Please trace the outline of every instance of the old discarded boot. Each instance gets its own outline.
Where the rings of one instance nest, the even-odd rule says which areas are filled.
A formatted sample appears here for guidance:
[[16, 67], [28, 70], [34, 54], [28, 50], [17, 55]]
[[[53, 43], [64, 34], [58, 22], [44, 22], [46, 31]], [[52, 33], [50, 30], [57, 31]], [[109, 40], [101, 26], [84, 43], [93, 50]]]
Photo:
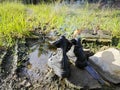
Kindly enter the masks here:
[[78, 68], [83, 69], [85, 69], [83, 68], [87, 66], [87, 58], [84, 52], [82, 47], [81, 40], [80, 38], [77, 39], [72, 39], [71, 42], [75, 45], [74, 50], [75, 51], [73, 51], [76, 57], [77, 57], [77, 61], [76, 59], [75, 64]]
[[69, 77], [70, 73], [69, 62], [68, 56], [66, 54], [70, 49], [72, 45], [69, 41], [69, 40], [66, 39], [65, 36], [61, 36], [61, 38], [52, 44], [58, 48], [57, 51], [57, 53], [52, 55], [49, 59], [48, 61], [48, 65], [52, 68], [56, 75], [63, 78], [68, 77]]

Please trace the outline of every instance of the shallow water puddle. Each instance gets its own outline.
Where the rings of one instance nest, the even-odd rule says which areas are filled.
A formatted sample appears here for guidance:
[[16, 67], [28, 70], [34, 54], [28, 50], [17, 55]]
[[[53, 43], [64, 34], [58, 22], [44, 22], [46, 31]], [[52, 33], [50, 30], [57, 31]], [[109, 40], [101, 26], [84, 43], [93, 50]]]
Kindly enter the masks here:
[[31, 67], [28, 71], [29, 75], [34, 78], [39, 78], [41, 73], [43, 72], [41, 71], [47, 70], [47, 61], [50, 55], [50, 53], [45, 53], [47, 54], [42, 53], [39, 57], [38, 53], [39, 55], [39, 51], [37, 47], [35, 51], [34, 49], [34, 51], [30, 53], [29, 57], [30, 59], [29, 60], [31, 64]]
[[29, 57], [29, 62], [30, 64], [28, 66], [28, 70], [27, 71], [31, 80], [35, 81], [39, 79], [39, 80], [43, 78], [40, 77], [44, 77], [45, 71], [46, 73], [48, 69], [47, 62], [52, 52], [50, 48], [53, 47], [49, 45], [51, 44], [47, 42], [41, 42], [43, 43], [39, 43], [30, 48], [30, 50], [33, 52], [30, 53], [28, 57]]

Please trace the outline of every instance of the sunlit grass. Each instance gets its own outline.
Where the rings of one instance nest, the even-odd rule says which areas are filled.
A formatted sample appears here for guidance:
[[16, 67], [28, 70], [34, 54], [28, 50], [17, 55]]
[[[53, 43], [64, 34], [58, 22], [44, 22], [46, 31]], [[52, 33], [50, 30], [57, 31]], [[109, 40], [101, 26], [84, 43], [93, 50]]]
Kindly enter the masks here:
[[118, 36], [118, 38], [120, 34], [119, 29], [120, 19], [119, 14], [120, 16], [120, 11], [108, 8], [107, 9], [89, 8], [89, 6], [79, 7], [72, 6], [60, 5], [48, 5], [42, 4], [44, 5], [32, 6], [31, 5], [31, 9], [36, 12], [37, 17], [36, 17], [39, 22], [40, 23], [45, 24], [43, 23], [48, 23], [51, 25], [48, 27], [56, 27], [59, 31], [61, 30], [60, 34], [61, 33], [65, 33], [66, 32], [62, 32], [66, 30], [67, 35], [69, 36], [70, 33], [70, 36], [72, 32], [77, 29], [94, 29], [98, 26], [103, 30], [108, 30], [112, 31], [113, 35], [114, 36]]
[[44, 27], [46, 26], [46, 28], [45, 32], [48, 31], [53, 30], [54, 27], [60, 34], [66, 34], [67, 37], [70, 37], [74, 30], [79, 29], [83, 30], [86, 29], [94, 29], [98, 26], [99, 26], [101, 30], [107, 30], [111, 31], [113, 36], [120, 37], [120, 27], [119, 29], [120, 23], [120, 11], [118, 10], [107, 8], [106, 9], [92, 8], [97, 6], [86, 5], [84, 6], [79, 6], [69, 5], [53, 4], [49, 4], [31, 5], [24, 5], [17, 3], [2, 3], [4, 4], [0, 4], [0, 46], [11, 46], [15, 42], [15, 38], [22, 38], [30, 36], [29, 31], [34, 30], [34, 28], [40, 26], [42, 31], [44, 31]]
[[28, 27], [26, 20], [25, 7], [24, 5], [11, 3], [12, 4], [6, 3], [2, 4], [0, 4], [0, 30], [1, 38], [0, 36], [1, 45], [7, 46], [11, 46], [14, 42], [14, 38], [17, 37], [17, 38], [21, 38], [29, 34], [28, 32], [27, 25]]

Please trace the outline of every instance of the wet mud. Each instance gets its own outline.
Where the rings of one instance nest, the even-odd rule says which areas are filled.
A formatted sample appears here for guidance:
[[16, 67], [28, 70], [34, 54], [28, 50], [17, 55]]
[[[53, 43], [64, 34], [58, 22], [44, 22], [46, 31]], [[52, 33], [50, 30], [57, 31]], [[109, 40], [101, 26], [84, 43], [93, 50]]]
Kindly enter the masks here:
[[[1, 61], [0, 66], [0, 89], [3, 90], [90, 90], [89, 86], [93, 87], [91, 89], [110, 90], [120, 90], [113, 86], [103, 86], [99, 85], [99, 83], [92, 78], [86, 71], [80, 70], [73, 65], [71, 61], [71, 77], [70, 77], [66, 79], [62, 79], [56, 76], [51, 68], [48, 67], [47, 63], [49, 58], [53, 52], [56, 52], [56, 48], [51, 45], [51, 43], [58, 37], [51, 38], [53, 37], [46, 37], [45, 35], [43, 39], [43, 37], [37, 38], [27, 38], [23, 40], [19, 39], [15, 46], [5, 51], [0, 54]], [[92, 79], [95, 82], [91, 82]], [[91, 83], [93, 84], [88, 84]]]

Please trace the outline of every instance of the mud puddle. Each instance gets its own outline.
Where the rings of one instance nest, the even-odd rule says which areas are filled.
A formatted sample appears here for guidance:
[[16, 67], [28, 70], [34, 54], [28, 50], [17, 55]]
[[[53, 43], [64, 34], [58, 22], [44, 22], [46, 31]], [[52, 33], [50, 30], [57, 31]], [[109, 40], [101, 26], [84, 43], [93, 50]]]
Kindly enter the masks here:
[[[33, 81], [38, 81], [36, 80], [41, 79], [42, 75], [42, 73], [44, 73], [46, 69], [47, 71], [47, 63], [48, 59], [52, 52], [50, 50], [44, 51], [46, 50], [39, 50], [40, 48], [39, 47], [35, 48], [37, 45], [35, 45], [30, 49], [34, 49], [34, 51], [30, 53], [28, 57], [29, 57], [30, 66], [29, 64], [28, 67], [28, 73], [30, 77]], [[41, 55], [38, 54], [42, 53], [41, 54]]]

